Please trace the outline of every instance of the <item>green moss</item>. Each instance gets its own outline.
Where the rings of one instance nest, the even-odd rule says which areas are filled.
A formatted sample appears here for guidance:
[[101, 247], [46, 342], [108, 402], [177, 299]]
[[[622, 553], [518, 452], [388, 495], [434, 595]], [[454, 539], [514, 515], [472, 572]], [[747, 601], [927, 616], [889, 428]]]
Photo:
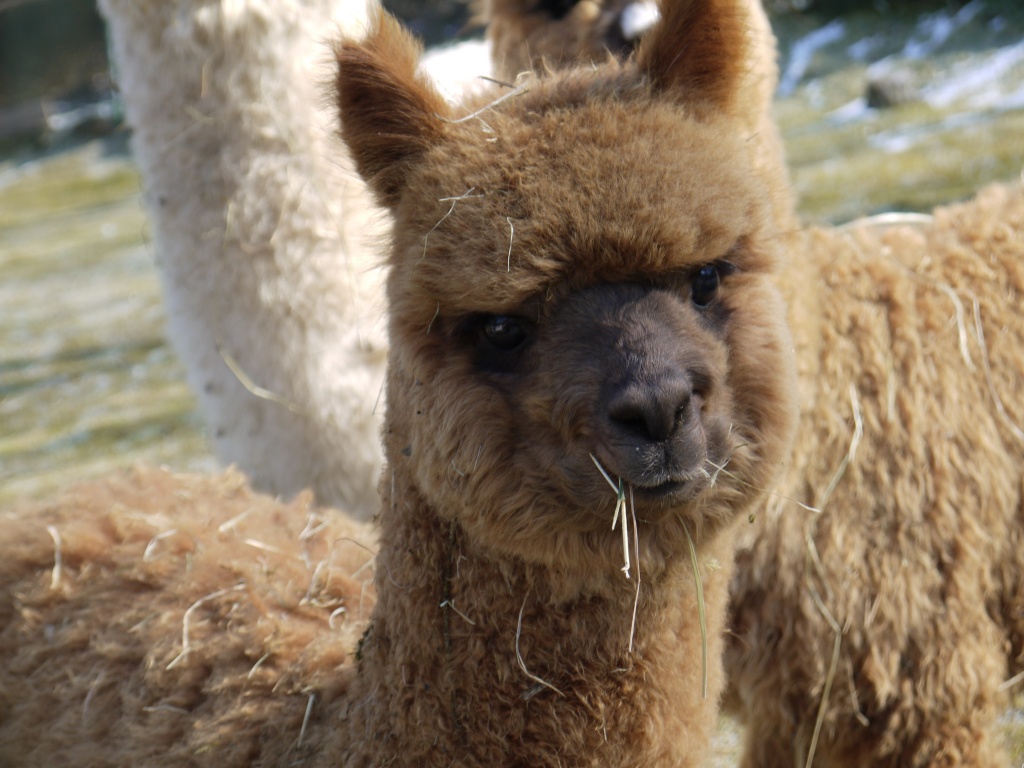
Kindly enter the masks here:
[[126, 158], [99, 158], [99, 145], [95, 143], [82, 150], [62, 153], [53, 157], [16, 165], [10, 163], [0, 166], [0, 231], [51, 222], [57, 217], [77, 211], [99, 209], [139, 196], [141, 185], [138, 172]]
[[[802, 213], [807, 220], [837, 222], [883, 211], [927, 211], [938, 205], [968, 197], [988, 182], [1018, 179], [1024, 166], [1024, 111], [1003, 117], [998, 123], [943, 127], [937, 122], [928, 136], [900, 151], [889, 151], [872, 144], [868, 134], [859, 140], [851, 139], [835, 157], [794, 164], [793, 180], [799, 196]], [[978, 147], [985, 147], [985, 153], [978, 153]]]
[[25, 163], [0, 165], [0, 326], [0, 503], [45, 493], [73, 481], [139, 461], [165, 463], [181, 470], [212, 466], [192, 394], [184, 382], [184, 371], [166, 344], [160, 288], [139, 199], [139, 178], [128, 157], [104, 154], [104, 145], [98, 142], [67, 152], [46, 156]]

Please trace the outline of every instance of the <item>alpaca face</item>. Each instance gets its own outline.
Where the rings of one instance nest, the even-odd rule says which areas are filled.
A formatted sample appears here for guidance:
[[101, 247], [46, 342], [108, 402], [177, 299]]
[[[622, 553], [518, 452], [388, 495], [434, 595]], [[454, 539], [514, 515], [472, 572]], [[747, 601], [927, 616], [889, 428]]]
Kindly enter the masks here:
[[483, 380], [500, 393], [501, 405], [512, 418], [507, 427], [518, 435], [515, 460], [520, 467], [530, 461], [538, 479], [546, 467], [553, 495], [565, 501], [564, 510], [582, 513], [575, 523], [583, 530], [606, 524], [613, 495], [601, 471], [628, 490], [645, 520], [658, 520], [704, 493], [732, 450], [729, 432], [731, 403], [725, 383], [726, 358], [721, 340], [727, 321], [718, 294], [728, 266], [714, 263], [652, 281], [600, 283], [571, 293], [561, 300], [527, 299], [525, 313], [510, 315], [483, 314], [471, 320], [468, 331], [475, 356], [473, 363]]
[[520, 72], [537, 69], [542, 63], [558, 69], [577, 61], [603, 61], [610, 55], [624, 57], [631, 53], [659, 18], [657, 3], [646, 0], [490, 0], [485, 10], [489, 23], [489, 35], [494, 46], [494, 58], [501, 76], [513, 79]]
[[[635, 503], [640, 553], [655, 565], [684, 551], [686, 530], [699, 536], [719, 528], [760, 495], [788, 446], [794, 418], [792, 364], [781, 303], [770, 281], [774, 244], [766, 228], [768, 195], [746, 165], [742, 134], [731, 117], [731, 90], [675, 68], [677, 36], [702, 20], [676, 18], [673, 37], [648, 51], [646, 63], [575, 72], [533, 84], [468, 121], [452, 122], [439, 99], [407, 69], [384, 90], [379, 83], [407, 43], [381, 52], [381, 69], [368, 79], [347, 80], [343, 50], [340, 86], [345, 137], [361, 170], [396, 218], [390, 262], [391, 344], [387, 449], [391, 471], [410, 476], [419, 494], [442, 515], [455, 517], [479, 543], [501, 553], [540, 562], [622, 563], [621, 538], [610, 529], [619, 484]], [[379, 99], [405, 89], [399, 108], [382, 107]], [[363, 58], [346, 66], [353, 75], [369, 63]]]

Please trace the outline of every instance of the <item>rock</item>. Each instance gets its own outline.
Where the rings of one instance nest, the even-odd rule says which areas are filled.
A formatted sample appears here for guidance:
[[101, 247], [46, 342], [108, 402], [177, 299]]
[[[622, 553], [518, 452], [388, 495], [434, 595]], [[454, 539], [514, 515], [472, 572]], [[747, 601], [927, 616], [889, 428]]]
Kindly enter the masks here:
[[919, 90], [914, 83], [911, 74], [905, 71], [896, 70], [869, 77], [865, 95], [867, 106], [874, 109], [884, 109], [920, 100]]

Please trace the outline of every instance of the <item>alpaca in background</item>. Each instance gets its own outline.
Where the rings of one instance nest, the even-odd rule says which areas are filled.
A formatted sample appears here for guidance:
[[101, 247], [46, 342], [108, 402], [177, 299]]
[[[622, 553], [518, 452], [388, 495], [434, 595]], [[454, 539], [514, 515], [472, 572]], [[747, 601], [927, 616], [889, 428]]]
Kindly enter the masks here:
[[747, 728], [744, 766], [1007, 766], [1010, 762], [994, 729], [1024, 666], [1024, 470], [1024, 193], [1019, 184], [985, 189], [971, 202], [936, 210], [931, 222], [920, 226], [862, 223], [801, 234], [779, 282], [789, 303], [799, 374], [801, 417], [792, 460], [738, 554], [726, 666], [733, 693], [729, 698]]
[[416, 71], [419, 49], [392, 19], [381, 15], [366, 40], [339, 43], [337, 90], [342, 132], [361, 176], [395, 221], [387, 254], [390, 344], [379, 550], [373, 561], [376, 604], [363, 624], [366, 538], [357, 525], [296, 503], [291, 508], [249, 497], [232, 478], [170, 478], [158, 473], [88, 487], [42, 509], [5, 514], [1, 539], [0, 760], [26, 765], [410, 765], [692, 766], [703, 762], [717, 721], [723, 628], [736, 533], [787, 457], [796, 411], [791, 345], [772, 273], [780, 255], [770, 213], [776, 189], [750, 170], [739, 96], [749, 50], [744, 13], [729, 0], [673, 3], [634, 61], [566, 71], [463, 114], [452, 109]]
[[476, 16], [486, 27], [493, 51], [492, 56], [496, 76], [513, 82], [520, 72], [541, 71], [546, 67], [558, 69], [576, 64], [598, 62], [610, 56], [626, 58], [636, 49], [645, 34], [655, 26], [659, 18], [658, 3], [646, 0], [479, 0], [476, 4]]
[[261, 742], [279, 742], [302, 750], [304, 713], [344, 692], [351, 670], [351, 657], [374, 603], [373, 577], [374, 531], [334, 511], [312, 508], [308, 491], [287, 504], [249, 491], [243, 476], [233, 469], [219, 475], [173, 475], [163, 470], [138, 468], [72, 488], [51, 500], [0, 514], [4, 555], [0, 567], [0, 752], [0, 765], [27, 768], [102, 766], [214, 766], [226, 768], [280, 763], [261, 762]]
[[329, 70], [325, 37], [339, 28], [354, 33], [366, 28], [365, 0], [315, 0], [299, 5], [261, 0], [210, 2], [203, 0], [99, 0], [107, 22], [152, 226], [168, 317], [169, 334], [197, 397], [219, 457], [243, 469], [257, 488], [288, 496], [311, 487], [319, 500], [367, 519], [376, 509], [376, 487], [381, 463], [380, 428], [386, 348], [381, 268], [374, 253], [386, 225], [336, 138], [335, 117], [321, 95]]
[[[487, 28], [487, 36], [491, 43], [495, 76], [513, 84], [520, 73], [562, 68], [577, 63], [599, 62], [610, 56], [623, 58], [631, 54], [659, 19], [657, 3], [639, 0], [477, 0], [477, 17]], [[749, 43], [753, 52], [743, 77], [741, 111], [754, 153], [756, 171], [777, 175], [785, 150], [772, 110], [772, 103], [778, 83], [778, 46], [761, 0], [743, 0]], [[795, 209], [795, 198], [791, 195], [776, 196], [774, 213], [780, 232], [786, 233], [798, 227]]]

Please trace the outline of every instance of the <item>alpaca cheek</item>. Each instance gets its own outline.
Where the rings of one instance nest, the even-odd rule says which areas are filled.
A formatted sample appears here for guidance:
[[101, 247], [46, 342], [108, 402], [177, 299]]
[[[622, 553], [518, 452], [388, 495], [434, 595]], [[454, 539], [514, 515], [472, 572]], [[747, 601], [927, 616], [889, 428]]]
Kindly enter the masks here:
[[750, 465], [759, 474], [744, 479], [755, 487], [764, 490], [787, 456], [795, 432], [799, 407], [797, 393], [793, 344], [788, 330], [780, 318], [785, 317], [781, 300], [773, 288], [766, 286], [760, 289], [754, 288], [744, 293], [744, 306], [738, 309], [729, 330], [729, 390], [734, 401], [732, 410], [736, 415], [732, 427], [739, 435], [738, 439], [749, 446], [748, 452], [759, 457], [760, 461]]

